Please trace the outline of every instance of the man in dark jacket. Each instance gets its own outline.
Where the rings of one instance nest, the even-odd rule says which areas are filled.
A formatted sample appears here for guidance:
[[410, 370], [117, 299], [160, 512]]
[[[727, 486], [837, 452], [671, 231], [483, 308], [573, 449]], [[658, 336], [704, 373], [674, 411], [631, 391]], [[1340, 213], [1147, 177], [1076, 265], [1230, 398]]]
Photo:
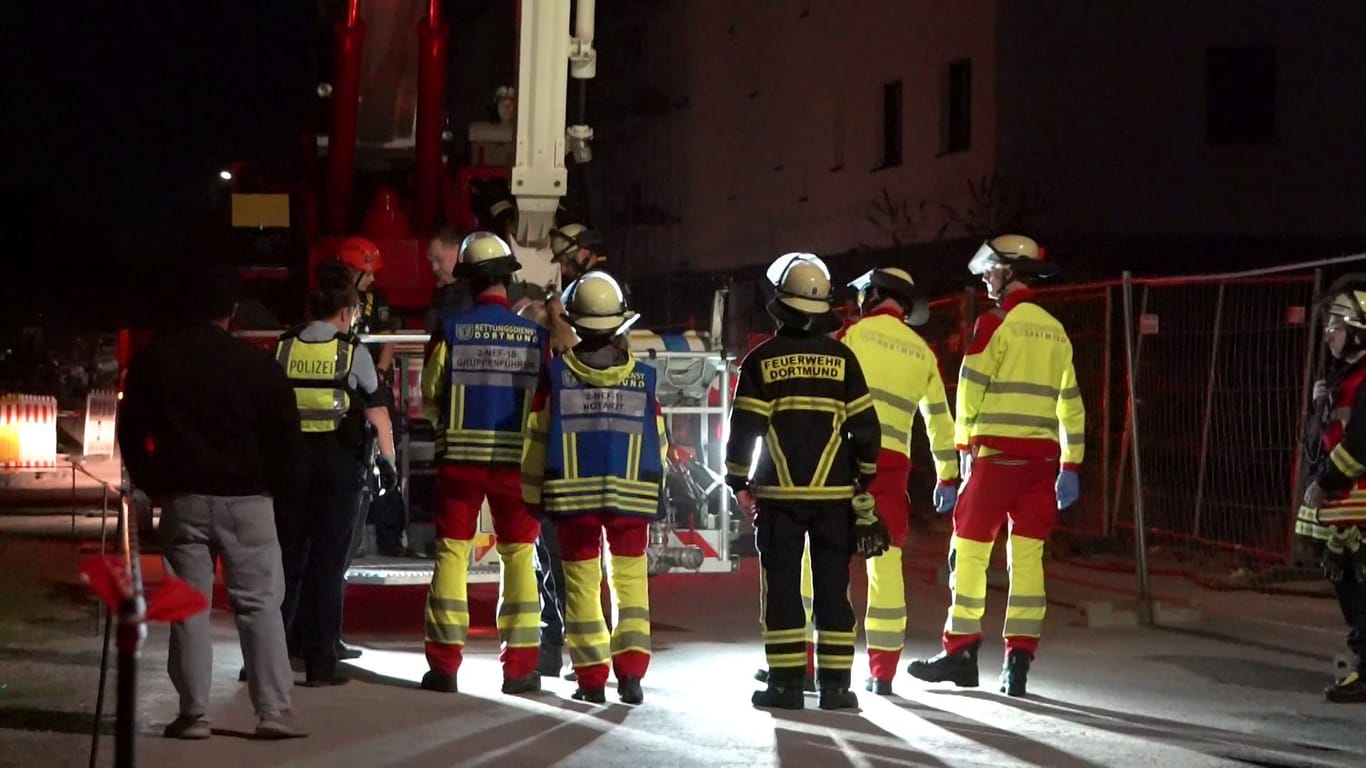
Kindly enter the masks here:
[[[282, 371], [269, 358], [228, 334], [229, 320], [236, 310], [241, 280], [230, 267], [209, 267], [180, 287], [194, 309], [192, 322], [163, 337], [129, 366], [118, 426], [121, 455], [136, 486], [164, 502], [160, 533], [168, 570], [211, 597], [216, 555], [222, 559], [224, 580], [233, 608], [248, 672], [249, 693], [259, 720], [255, 733], [261, 738], [286, 738], [306, 735], [290, 721], [292, 678], [281, 611], [285, 585], [273, 501], [289, 485], [284, 470], [296, 462], [300, 418], [295, 399]], [[164, 729], [167, 737], [203, 740], [211, 735], [207, 714], [214, 663], [208, 611], [171, 626], [168, 672], [180, 696], [179, 717]]]

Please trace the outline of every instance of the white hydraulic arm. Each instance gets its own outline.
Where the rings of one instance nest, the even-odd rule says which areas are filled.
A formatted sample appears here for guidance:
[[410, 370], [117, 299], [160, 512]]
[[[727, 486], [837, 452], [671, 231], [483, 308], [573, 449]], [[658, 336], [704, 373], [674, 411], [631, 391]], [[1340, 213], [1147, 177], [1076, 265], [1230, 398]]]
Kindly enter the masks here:
[[527, 0], [523, 5], [520, 34], [516, 162], [512, 174], [512, 189], [519, 206], [517, 242], [532, 244], [544, 241], [553, 225], [560, 198], [566, 193], [567, 172], [564, 164], [567, 142], [579, 161], [588, 160], [587, 142], [592, 138], [592, 129], [585, 125], [574, 125], [566, 132], [567, 79], [571, 71], [576, 80], [592, 79], [596, 70], [596, 53], [593, 47], [595, 4], [593, 0], [577, 0], [575, 36], [569, 34], [571, 0]]

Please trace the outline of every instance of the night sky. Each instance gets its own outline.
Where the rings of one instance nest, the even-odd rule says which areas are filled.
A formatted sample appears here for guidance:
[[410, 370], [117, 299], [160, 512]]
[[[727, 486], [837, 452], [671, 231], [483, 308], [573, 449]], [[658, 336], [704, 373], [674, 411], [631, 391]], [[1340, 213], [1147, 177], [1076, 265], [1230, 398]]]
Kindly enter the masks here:
[[20, 313], [46, 308], [51, 312], [97, 300], [182, 249], [185, 227], [224, 193], [216, 172], [237, 157], [268, 158], [289, 154], [315, 85], [316, 31], [313, 5], [302, 0], [246, 0], [191, 2], [56, 2], [24, 0], [21, 9], [7, 10], [0, 55], [5, 71], [0, 146], [7, 246], [2, 318], [11, 322]]

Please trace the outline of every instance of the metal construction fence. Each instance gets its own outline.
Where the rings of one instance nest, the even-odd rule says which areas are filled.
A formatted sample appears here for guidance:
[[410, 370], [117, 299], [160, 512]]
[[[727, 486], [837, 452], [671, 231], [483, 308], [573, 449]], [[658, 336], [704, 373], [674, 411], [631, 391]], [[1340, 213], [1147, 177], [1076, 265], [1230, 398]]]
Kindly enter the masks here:
[[[1283, 571], [1289, 566], [1298, 486], [1300, 433], [1322, 347], [1313, 302], [1331, 277], [1366, 258], [1362, 255], [1239, 273], [1173, 277], [1131, 277], [1113, 281], [1040, 288], [1036, 300], [1064, 324], [1073, 342], [1075, 367], [1087, 410], [1087, 459], [1082, 468], [1082, 500], [1061, 514], [1059, 533], [1113, 551], [1132, 551], [1141, 593], [1146, 593], [1149, 552], [1160, 550], [1189, 575]], [[992, 306], [983, 293], [971, 291], [935, 301], [925, 335], [938, 352], [946, 383], [951, 391], [976, 316]]]

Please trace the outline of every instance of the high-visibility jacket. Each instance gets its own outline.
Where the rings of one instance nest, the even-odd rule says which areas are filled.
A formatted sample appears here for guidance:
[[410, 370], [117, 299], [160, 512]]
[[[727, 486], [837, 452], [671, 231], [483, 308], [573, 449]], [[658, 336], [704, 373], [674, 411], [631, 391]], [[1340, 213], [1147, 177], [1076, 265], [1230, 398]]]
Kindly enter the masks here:
[[629, 357], [625, 363], [600, 370], [584, 364], [571, 350], [551, 360], [528, 427], [523, 456], [523, 500], [528, 504], [541, 506], [547, 514], [560, 517], [596, 513], [656, 518], [667, 450], [663, 417], [656, 396], [656, 370]]
[[350, 386], [349, 379], [356, 349], [360, 341], [353, 335], [339, 332], [325, 342], [308, 342], [299, 337], [300, 328], [287, 332], [276, 344], [276, 359], [283, 368], [294, 391], [301, 419], [301, 430], [306, 433], [336, 432], [347, 416], [360, 414], [364, 407], [365, 397]]
[[1351, 364], [1337, 373], [1330, 381], [1333, 391], [1332, 403], [1321, 414], [1319, 442], [1321, 448], [1308, 464], [1309, 474], [1325, 492], [1326, 500], [1318, 510], [1301, 506], [1296, 525], [1296, 534], [1318, 541], [1326, 541], [1330, 534], [1328, 526], [1366, 526], [1366, 460], [1366, 413], [1355, 407], [1366, 380], [1366, 358]]
[[1021, 457], [1060, 458], [1064, 468], [1075, 469], [1084, 459], [1085, 410], [1074, 371], [1072, 345], [1064, 328], [1052, 315], [1031, 301], [1032, 292], [1020, 289], [1005, 296], [998, 307], [979, 317], [961, 366], [957, 390], [955, 444], [960, 451], [975, 445]]
[[[755, 497], [788, 503], [841, 501], [853, 497], [855, 479], [866, 492], [876, 474], [881, 435], [877, 415], [860, 364], [851, 349], [829, 337], [785, 328], [753, 349], [742, 363], [730, 420], [726, 459], [726, 481], [735, 490], [749, 489]], [[748, 476], [756, 449], [759, 457], [752, 484]]]
[[904, 323], [904, 314], [893, 309], [879, 309], [845, 329], [842, 340], [855, 354], [863, 370], [881, 428], [881, 448], [909, 457], [911, 452], [911, 436], [915, 411], [919, 410], [926, 426], [938, 479], [944, 482], [958, 477], [958, 467], [954, 439], [954, 427], [936, 355], [919, 334]]
[[480, 297], [472, 309], [443, 317], [423, 372], [424, 415], [436, 426], [436, 451], [444, 461], [511, 466], [520, 465], [525, 427], [547, 355], [548, 339], [546, 331], [532, 321], [517, 316], [500, 297]]

